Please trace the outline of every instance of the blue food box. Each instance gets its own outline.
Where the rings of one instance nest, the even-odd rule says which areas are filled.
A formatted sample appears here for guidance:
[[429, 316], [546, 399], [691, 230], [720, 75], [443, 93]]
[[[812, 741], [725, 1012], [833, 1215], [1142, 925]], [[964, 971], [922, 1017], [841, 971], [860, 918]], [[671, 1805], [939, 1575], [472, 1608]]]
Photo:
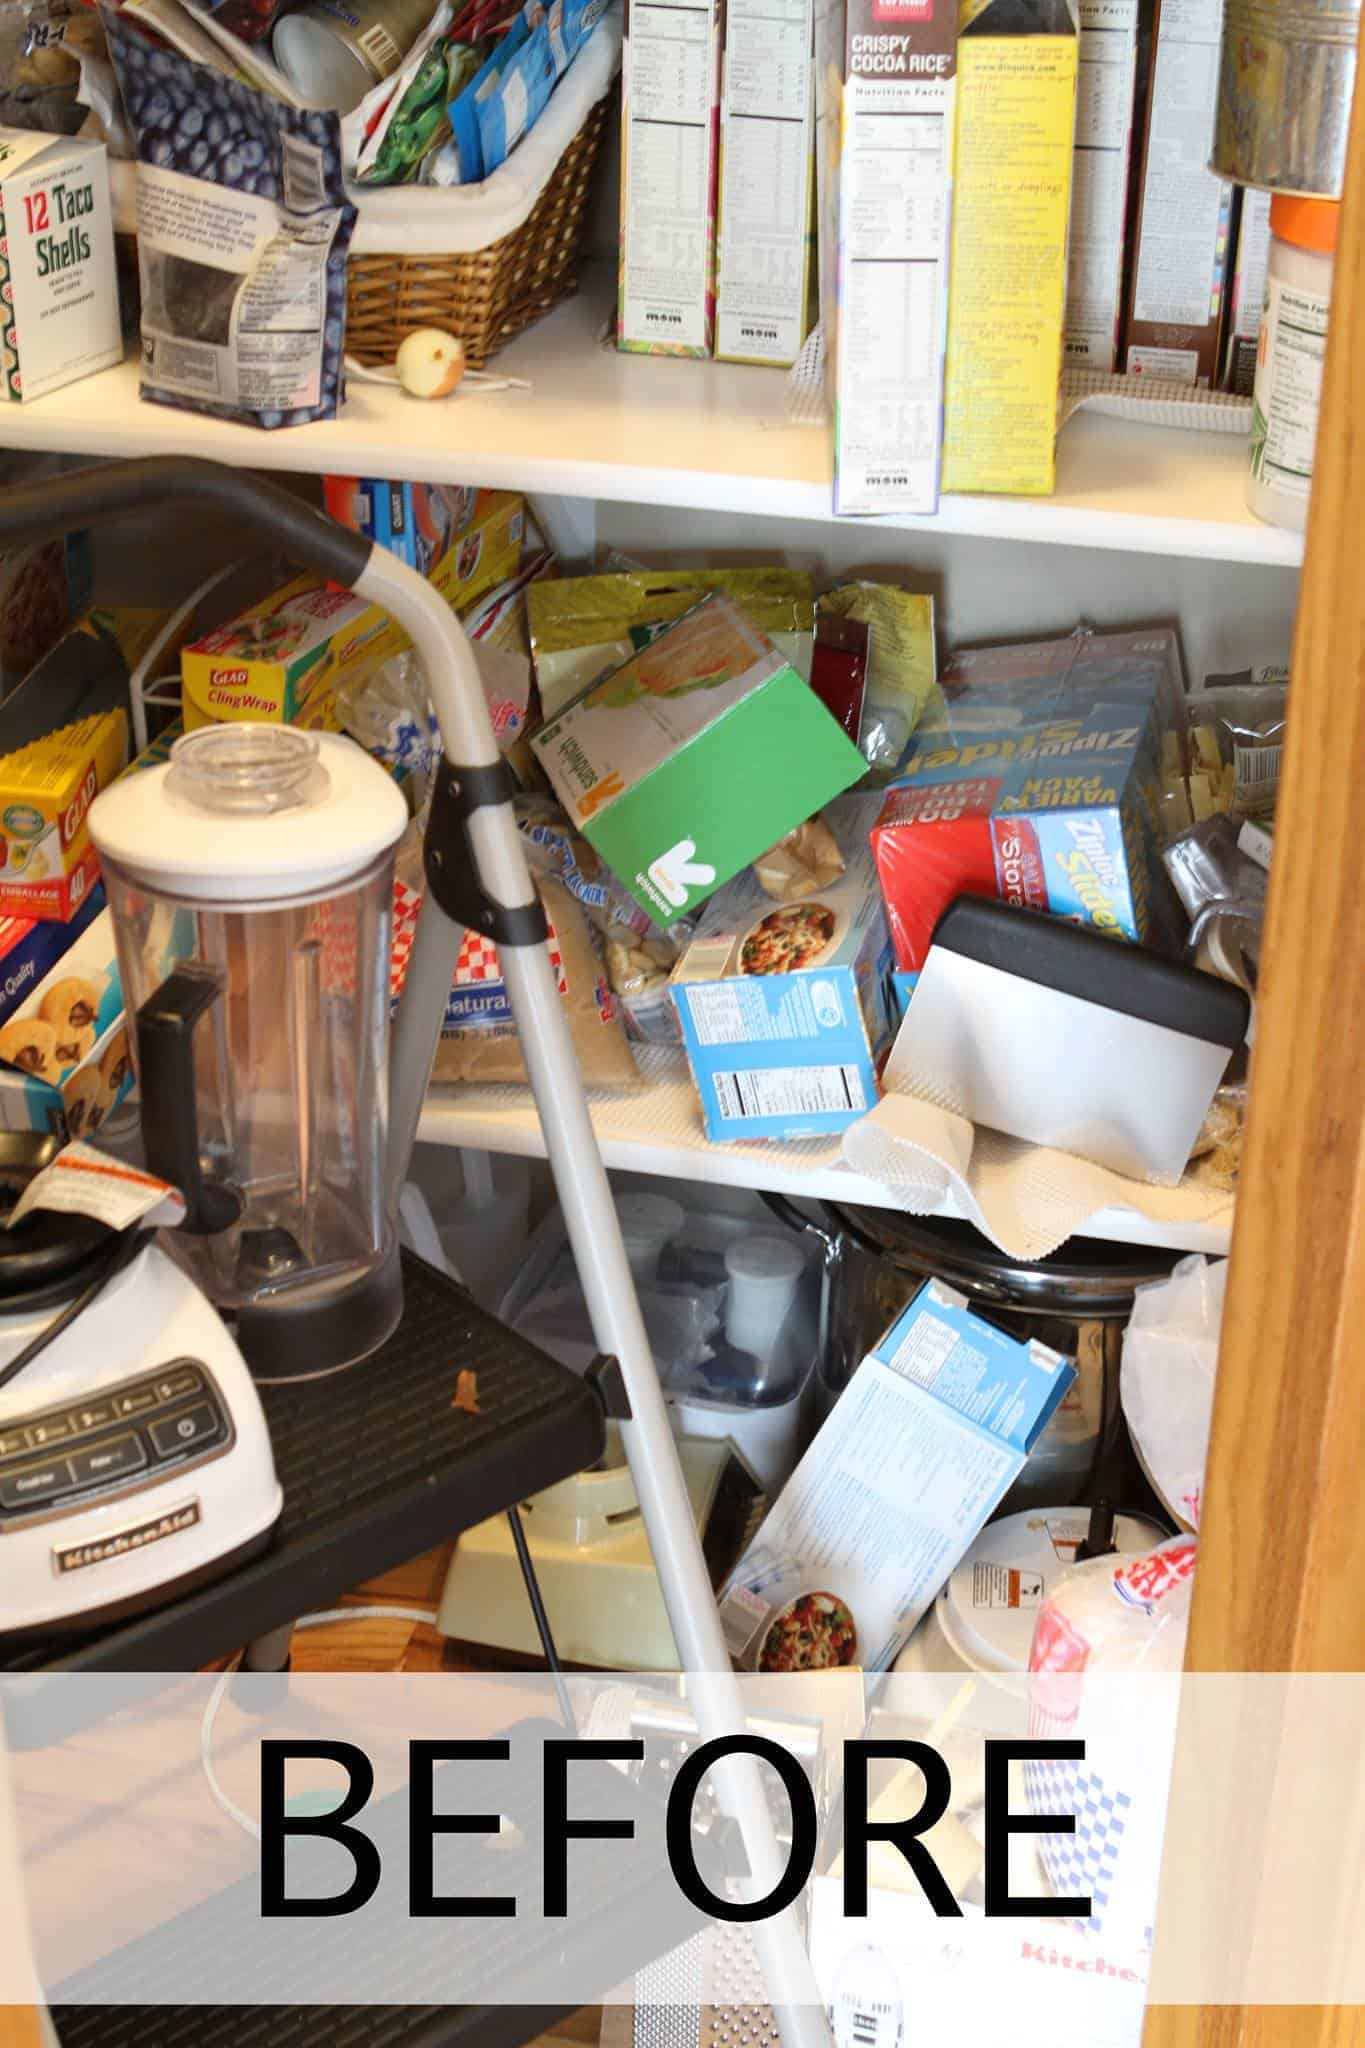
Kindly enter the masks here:
[[834, 882], [797, 902], [776, 903], [749, 868], [707, 902], [693, 938], [674, 970], [671, 989], [708, 1136], [714, 1142], [836, 1135], [874, 1106], [878, 1096], [877, 1076], [892, 1034], [891, 946], [868, 835], [879, 799], [839, 799], [822, 814], [847, 865]]

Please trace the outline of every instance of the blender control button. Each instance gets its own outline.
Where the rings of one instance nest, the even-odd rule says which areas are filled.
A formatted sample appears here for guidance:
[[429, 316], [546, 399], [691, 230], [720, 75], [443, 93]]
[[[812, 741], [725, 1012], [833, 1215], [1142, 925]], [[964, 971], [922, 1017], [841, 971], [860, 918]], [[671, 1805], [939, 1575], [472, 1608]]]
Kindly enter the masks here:
[[28, 1451], [31, 1447], [27, 1432], [23, 1429], [0, 1435], [0, 1458], [6, 1457]]
[[208, 1403], [201, 1403], [176, 1416], [151, 1423], [150, 1432], [156, 1451], [164, 1457], [194, 1448], [219, 1434], [220, 1426], [218, 1415]]
[[200, 1373], [193, 1367], [180, 1368], [169, 1374], [159, 1382], [157, 1390], [162, 1398], [175, 1398], [201, 1389], [202, 1381]]
[[137, 1414], [157, 1404], [158, 1396], [156, 1390], [150, 1386], [142, 1386], [115, 1396], [113, 1405], [116, 1414], [120, 1419]]
[[112, 1402], [103, 1401], [89, 1404], [77, 1410], [72, 1411], [68, 1419], [76, 1433], [84, 1433], [106, 1425], [115, 1419], [115, 1410]]
[[97, 1444], [88, 1450], [73, 1452], [69, 1461], [77, 1484], [82, 1486], [96, 1484], [142, 1468], [147, 1462], [146, 1452], [138, 1436], [131, 1432]]
[[30, 1425], [28, 1432], [30, 1446], [34, 1449], [41, 1449], [50, 1444], [64, 1439], [73, 1433], [71, 1419], [65, 1416], [50, 1416]]
[[42, 1502], [70, 1489], [73, 1483], [71, 1467], [67, 1459], [57, 1459], [0, 1477], [0, 1507], [18, 1509]]

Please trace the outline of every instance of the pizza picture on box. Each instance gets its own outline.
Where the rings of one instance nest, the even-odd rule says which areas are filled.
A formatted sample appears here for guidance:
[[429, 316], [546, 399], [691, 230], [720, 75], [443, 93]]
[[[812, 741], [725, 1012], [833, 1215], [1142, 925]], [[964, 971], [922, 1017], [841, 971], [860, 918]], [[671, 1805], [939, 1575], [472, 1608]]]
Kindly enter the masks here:
[[834, 937], [836, 914], [824, 904], [804, 902], [770, 912], [742, 942], [739, 965], [743, 974], [756, 975], [798, 972], [814, 964], [821, 957]]
[[761, 1672], [777, 1673], [842, 1667], [854, 1663], [857, 1651], [857, 1634], [851, 1611], [843, 1600], [827, 1592], [817, 1591], [797, 1596], [779, 1611], [767, 1628], [760, 1647], [758, 1667]]

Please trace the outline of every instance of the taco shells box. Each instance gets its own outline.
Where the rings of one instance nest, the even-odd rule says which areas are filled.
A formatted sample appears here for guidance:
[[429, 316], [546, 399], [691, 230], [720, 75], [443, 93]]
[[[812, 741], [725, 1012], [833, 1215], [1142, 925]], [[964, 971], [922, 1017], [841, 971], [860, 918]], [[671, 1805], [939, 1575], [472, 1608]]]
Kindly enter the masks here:
[[1018, 1341], [974, 1314], [964, 1297], [937, 1279], [927, 1282], [857, 1369], [720, 1595], [720, 1612], [728, 1648], [740, 1669], [777, 1672], [854, 1665], [876, 1672], [888, 1668], [1007, 1491], [1075, 1376], [1069, 1361], [1035, 1341]]
[[865, 772], [865, 760], [794, 668], [729, 599], [714, 594], [574, 701], [532, 739], [532, 749], [570, 818], [657, 925], [666, 927], [702, 901]]
[[[181, 661], [183, 717], [187, 731], [212, 722], [264, 719], [334, 729], [334, 693], [343, 684], [372, 674], [386, 659], [409, 648], [408, 638], [380, 607], [318, 578], [304, 575], [182, 651]], [[519, 563], [524, 524], [524, 501], [514, 493], [482, 492], [472, 517], [431, 571], [430, 581], [457, 613], [514, 572]]]
[[32, 400], [122, 360], [123, 350], [106, 153], [103, 142], [0, 127], [0, 401]]
[[70, 1138], [92, 1138], [107, 1115], [132, 1085], [133, 1077], [111, 912], [102, 908], [0, 1026], [0, 1129], [63, 1132]]
[[849, 796], [830, 806], [824, 817], [847, 864], [832, 884], [797, 902], [778, 904], [750, 870], [713, 897], [673, 975], [672, 992], [709, 1139], [716, 1141], [837, 1134], [874, 1106], [878, 1096], [877, 1073], [891, 1034], [889, 984], [893, 956], [868, 835], [880, 800]]

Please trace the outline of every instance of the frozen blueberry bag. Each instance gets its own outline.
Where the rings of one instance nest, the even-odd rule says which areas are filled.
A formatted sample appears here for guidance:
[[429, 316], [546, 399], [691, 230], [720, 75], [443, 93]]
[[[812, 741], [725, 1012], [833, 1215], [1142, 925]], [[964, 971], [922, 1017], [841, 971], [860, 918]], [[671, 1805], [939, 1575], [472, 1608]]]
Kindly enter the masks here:
[[103, 15], [136, 150], [138, 235], [142, 298], [142, 397], [270, 429], [335, 417], [343, 392], [347, 253], [356, 217], [343, 183], [338, 116], [296, 110], [243, 82], [167, 49], [108, 8]]

